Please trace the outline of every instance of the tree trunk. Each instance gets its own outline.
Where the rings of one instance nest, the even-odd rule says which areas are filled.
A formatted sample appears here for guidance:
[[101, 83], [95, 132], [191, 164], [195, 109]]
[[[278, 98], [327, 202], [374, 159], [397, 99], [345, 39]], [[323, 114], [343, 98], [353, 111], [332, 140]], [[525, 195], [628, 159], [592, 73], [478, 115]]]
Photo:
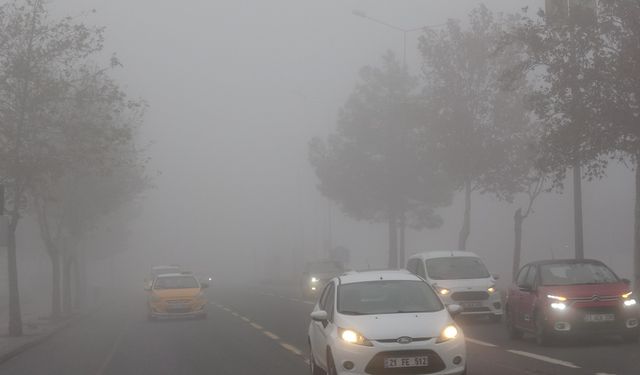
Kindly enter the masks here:
[[[18, 283], [17, 259], [16, 252], [16, 231], [18, 223], [18, 217], [14, 209], [8, 235], [8, 257], [9, 295], [9, 326], [8, 328], [10, 337], [22, 336], [22, 324]], [[18, 203], [13, 202], [17, 209]]]
[[640, 287], [640, 155], [636, 156], [635, 184], [636, 182], [635, 191], [635, 213], [634, 217], [635, 221], [634, 230], [634, 255], [633, 259], [634, 265], [634, 279], [635, 291], [638, 291]]
[[464, 182], [465, 204], [465, 209], [464, 214], [463, 225], [459, 233], [459, 241], [458, 246], [459, 250], [466, 250], [466, 246], [467, 240], [470, 234], [470, 222], [471, 200], [471, 181], [469, 177], [466, 177]]
[[76, 307], [79, 309], [84, 309], [87, 305], [87, 289], [86, 266], [86, 260], [82, 251], [78, 251], [80, 252], [76, 252], [74, 265], [75, 273], [75, 281], [76, 303]]
[[73, 259], [71, 256], [65, 256], [63, 263], [63, 310], [66, 315], [70, 315], [72, 311], [72, 301], [71, 278], [71, 266]]
[[398, 266], [398, 247], [397, 218], [395, 212], [391, 211], [389, 214], [388, 222], [389, 238], [389, 256], [388, 265], [390, 269], [396, 269]]
[[404, 212], [402, 212], [399, 217], [399, 268], [405, 267], [405, 261], [406, 255], [405, 251], [406, 223], [406, 217]]
[[584, 259], [583, 236], [583, 224], [582, 201], [581, 176], [581, 169], [578, 159], [574, 164], [573, 168], [574, 208], [574, 230], [575, 240], [574, 244], [575, 248], [575, 259]]
[[522, 209], [518, 208], [515, 212], [514, 217], [514, 249], [512, 271], [512, 279], [514, 282], [520, 267], [521, 257], [522, 230], [522, 226], [524, 218], [522, 214]]
[[55, 320], [59, 318], [61, 314], [61, 304], [60, 265], [60, 256], [53, 252], [48, 252], [51, 260], [52, 272], [52, 289], [51, 299], [51, 318]]

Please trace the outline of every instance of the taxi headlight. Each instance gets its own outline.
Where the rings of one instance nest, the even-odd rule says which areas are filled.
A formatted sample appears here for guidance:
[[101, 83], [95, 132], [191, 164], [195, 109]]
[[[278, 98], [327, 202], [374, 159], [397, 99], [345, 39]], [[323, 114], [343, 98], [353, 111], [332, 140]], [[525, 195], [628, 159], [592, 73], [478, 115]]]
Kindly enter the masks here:
[[636, 299], [631, 298], [624, 301], [624, 306], [626, 307], [635, 306], [637, 303]]
[[447, 341], [454, 339], [458, 336], [459, 332], [458, 328], [454, 325], [447, 325], [442, 331], [440, 335], [436, 341], [436, 343], [439, 343]]
[[631, 292], [628, 292], [622, 295], [622, 298], [625, 299], [629, 299], [633, 293], [634, 292], [629, 291]]
[[371, 342], [366, 338], [354, 330], [338, 328], [338, 333], [341, 339], [346, 342], [352, 344], [367, 346], [373, 346]]
[[562, 311], [566, 309], [566, 304], [562, 302], [556, 302], [558, 303], [553, 302], [555, 303], [551, 303], [551, 305], [550, 305], [553, 309]]

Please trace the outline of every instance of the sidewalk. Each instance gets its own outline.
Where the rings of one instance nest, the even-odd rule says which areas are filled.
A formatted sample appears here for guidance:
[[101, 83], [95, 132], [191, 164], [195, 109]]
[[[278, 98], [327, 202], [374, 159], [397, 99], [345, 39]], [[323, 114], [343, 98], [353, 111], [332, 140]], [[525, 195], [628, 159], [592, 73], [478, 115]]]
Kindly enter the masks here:
[[23, 334], [21, 337], [10, 337], [8, 334], [8, 321], [9, 319], [7, 306], [0, 306], [0, 363], [1, 363], [40, 343], [48, 338], [60, 329], [66, 326], [75, 320], [79, 315], [75, 314], [69, 317], [55, 321], [51, 321], [48, 317], [49, 313], [47, 308], [41, 304], [26, 304], [22, 306]]

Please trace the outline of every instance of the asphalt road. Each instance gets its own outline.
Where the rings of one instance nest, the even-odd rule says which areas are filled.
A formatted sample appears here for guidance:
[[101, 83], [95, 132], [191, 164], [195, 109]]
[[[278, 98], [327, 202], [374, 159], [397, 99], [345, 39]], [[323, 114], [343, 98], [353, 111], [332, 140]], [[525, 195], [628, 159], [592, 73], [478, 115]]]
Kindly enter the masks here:
[[[19, 355], [0, 365], [0, 375], [41, 375], [204, 374], [229, 375], [256, 374], [307, 374], [307, 347], [306, 332], [313, 303], [299, 298], [294, 294], [278, 288], [236, 287], [232, 288], [214, 288], [210, 290], [209, 318], [205, 320], [186, 320], [151, 322], [146, 321], [143, 293], [126, 296], [60, 332], [47, 341]], [[461, 324], [468, 339], [469, 369], [471, 375], [570, 374], [640, 374], [640, 345], [623, 343], [615, 338], [591, 341], [563, 342], [548, 348], [537, 347], [531, 339], [512, 341], [508, 339], [502, 325], [476, 320], [463, 320]]]

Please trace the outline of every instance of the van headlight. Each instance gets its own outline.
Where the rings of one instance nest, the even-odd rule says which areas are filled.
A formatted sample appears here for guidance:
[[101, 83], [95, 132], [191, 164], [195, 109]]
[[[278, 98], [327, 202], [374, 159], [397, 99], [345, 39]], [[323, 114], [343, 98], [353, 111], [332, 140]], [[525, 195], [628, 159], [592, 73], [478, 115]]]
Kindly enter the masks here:
[[555, 302], [550, 304], [551, 308], [562, 311], [566, 309], [566, 304], [562, 302]]
[[353, 330], [348, 329], [338, 328], [338, 333], [341, 339], [346, 342], [352, 344], [367, 346], [373, 346], [371, 342], [366, 338], [357, 332]]
[[496, 291], [495, 285], [493, 285], [491, 286], [487, 289], [487, 291], [490, 295], [491, 294], [495, 293]]
[[449, 325], [448, 325], [442, 330], [440, 335], [436, 341], [436, 343], [439, 343], [448, 341], [457, 338], [459, 334], [459, 330], [458, 329], [455, 325], [451, 324]]
[[631, 298], [624, 300], [624, 306], [627, 307], [635, 306], [637, 303], [636, 299], [632, 298]]

